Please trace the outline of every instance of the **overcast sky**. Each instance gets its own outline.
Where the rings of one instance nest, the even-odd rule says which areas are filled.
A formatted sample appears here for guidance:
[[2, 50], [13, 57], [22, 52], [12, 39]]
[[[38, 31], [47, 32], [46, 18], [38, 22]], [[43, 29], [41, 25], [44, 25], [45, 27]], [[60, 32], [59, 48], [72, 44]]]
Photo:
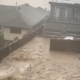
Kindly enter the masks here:
[[[39, 7], [37, 6], [44, 7], [49, 7], [48, 3], [50, 2], [48, 1], [58, 1], [56, 0], [0, 0], [0, 4], [11, 5], [16, 5], [16, 1], [18, 4], [19, 5], [26, 3], [27, 3], [35, 7]], [[76, 3], [80, 2], [80, 0], [70, 0], [70, 2], [78, 2]], [[60, 1], [64, 1], [62, 0], [57, 0]], [[69, 2], [69, 0], [66, 1]]]
[[0, 4], [13, 5], [15, 5], [17, 1], [18, 5], [26, 3], [28, 3], [33, 6], [35, 7], [39, 6], [43, 6], [43, 7], [48, 5], [48, 2], [51, 0], [0, 0]]

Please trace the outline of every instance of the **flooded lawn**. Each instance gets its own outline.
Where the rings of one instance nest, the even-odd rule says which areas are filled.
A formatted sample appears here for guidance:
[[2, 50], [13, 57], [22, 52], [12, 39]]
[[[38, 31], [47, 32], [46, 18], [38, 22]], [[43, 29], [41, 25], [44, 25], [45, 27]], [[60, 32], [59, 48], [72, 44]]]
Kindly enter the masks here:
[[50, 41], [49, 39], [41, 38], [37, 38], [37, 37], [30, 42], [21, 48], [15, 51], [3, 60], [0, 64], [0, 80], [80, 80], [80, 54], [74, 53], [70, 53], [54, 52], [50, 52], [49, 49]]

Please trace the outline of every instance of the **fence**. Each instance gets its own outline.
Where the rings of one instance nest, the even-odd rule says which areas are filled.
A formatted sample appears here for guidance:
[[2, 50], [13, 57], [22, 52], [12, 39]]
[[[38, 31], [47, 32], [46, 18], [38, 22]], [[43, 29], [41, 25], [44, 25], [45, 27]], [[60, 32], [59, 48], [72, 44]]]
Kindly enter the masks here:
[[27, 35], [21, 39], [14, 42], [0, 50], [0, 61], [7, 56], [12, 52], [15, 50], [16, 50], [24, 45], [33, 39], [36, 35], [36, 30], [31, 33]]
[[80, 41], [78, 40], [61, 40], [51, 39], [50, 42], [50, 51], [56, 51], [67, 52], [71, 52], [80, 53]]

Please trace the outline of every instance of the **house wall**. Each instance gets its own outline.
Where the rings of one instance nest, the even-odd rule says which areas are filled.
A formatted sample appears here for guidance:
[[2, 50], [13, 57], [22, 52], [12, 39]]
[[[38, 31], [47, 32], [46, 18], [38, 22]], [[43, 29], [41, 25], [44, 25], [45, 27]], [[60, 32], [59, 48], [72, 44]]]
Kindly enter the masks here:
[[[55, 17], [55, 7], [59, 5], [53, 6], [52, 4], [51, 6], [50, 19], [53, 21], [60, 22], [73, 23], [77, 24], [76, 23], [76, 19], [74, 19], [73, 14], [74, 14], [73, 11], [74, 7], [68, 6], [62, 6], [65, 7], [69, 10], [67, 10], [68, 14], [67, 12], [67, 18], [66, 19], [58, 18]], [[80, 20], [78, 20], [78, 24], [79, 24]]]
[[[46, 37], [52, 37], [56, 36], [61, 37], [73, 35], [76, 36], [74, 35], [79, 35], [80, 37], [80, 32], [79, 34], [80, 30], [80, 20], [76, 20], [73, 15], [74, 15], [73, 10], [74, 10], [74, 6], [73, 6], [69, 4], [69, 6], [66, 4], [67, 5], [63, 4], [64, 5], [59, 4], [59, 5], [54, 3], [54, 6], [52, 3], [51, 6], [50, 17], [46, 20], [44, 24], [46, 25], [43, 27], [43, 36]], [[69, 8], [68, 9], [67, 18], [62, 18], [64, 19], [61, 18], [57, 18], [56, 20], [55, 13], [55, 7], [57, 6], [61, 6]]]
[[59, 35], [61, 37], [66, 35], [69, 36], [74, 35], [72, 36], [80, 35], [80, 25], [75, 24], [77, 25], [72, 24], [58, 23], [52, 22], [54, 23], [50, 22], [46, 22], [44, 23], [45, 25], [43, 29], [43, 33], [44, 37], [48, 37], [48, 35], [51, 37], [58, 36]]
[[23, 29], [21, 30], [21, 34], [10, 33], [10, 28], [4, 28], [3, 35], [4, 35], [4, 39], [7, 40], [14, 40], [15, 37], [18, 37], [20, 40], [23, 36], [23, 35], [27, 33], [27, 30]]

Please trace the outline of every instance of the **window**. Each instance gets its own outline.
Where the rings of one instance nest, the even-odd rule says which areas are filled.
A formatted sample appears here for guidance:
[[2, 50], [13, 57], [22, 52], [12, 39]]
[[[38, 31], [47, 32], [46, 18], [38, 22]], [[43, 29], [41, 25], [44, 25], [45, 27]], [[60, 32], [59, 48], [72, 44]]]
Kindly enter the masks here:
[[55, 17], [58, 18], [67, 18], [67, 9], [68, 11], [67, 7], [55, 7]]
[[79, 19], [80, 19], [80, 10], [76, 8], [74, 8], [74, 18]]
[[75, 8], [73, 14], [74, 12], [74, 18], [77, 18], [78, 10], [79, 9]]
[[80, 19], [80, 10], [78, 11], [78, 15], [77, 19]]
[[19, 28], [10, 28], [10, 33], [12, 33], [21, 34], [21, 29]]
[[58, 7], [56, 7], [56, 10], [55, 15], [57, 18], [60, 17], [60, 8]]

